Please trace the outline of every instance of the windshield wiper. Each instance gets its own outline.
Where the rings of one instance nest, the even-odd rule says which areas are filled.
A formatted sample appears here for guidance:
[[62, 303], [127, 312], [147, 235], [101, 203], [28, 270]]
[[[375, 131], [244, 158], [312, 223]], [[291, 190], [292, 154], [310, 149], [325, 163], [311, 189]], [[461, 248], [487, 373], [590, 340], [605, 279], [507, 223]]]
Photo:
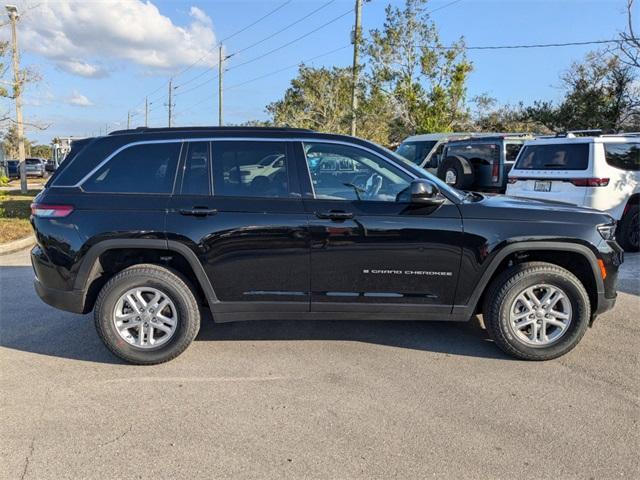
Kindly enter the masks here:
[[367, 191], [351, 183], [343, 183], [343, 185], [349, 187], [353, 188], [354, 191], [356, 195], [358, 201], [361, 201], [360, 193], [364, 193]]

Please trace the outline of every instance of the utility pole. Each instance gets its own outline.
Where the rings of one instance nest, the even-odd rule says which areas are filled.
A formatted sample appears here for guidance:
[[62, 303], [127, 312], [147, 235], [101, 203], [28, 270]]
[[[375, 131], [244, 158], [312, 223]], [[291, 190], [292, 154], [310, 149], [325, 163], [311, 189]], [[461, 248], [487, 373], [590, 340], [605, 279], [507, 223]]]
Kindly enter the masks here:
[[131, 114], [131, 113], [132, 112], [128, 111], [127, 120], [127, 130], [131, 129], [130, 128]]
[[171, 78], [169, 81], [168, 106], [168, 126], [172, 128], [172, 99], [173, 81]]
[[352, 35], [352, 42], [354, 46], [353, 57], [352, 82], [352, 97], [351, 106], [352, 110], [351, 115], [351, 135], [355, 137], [357, 128], [357, 113], [358, 103], [357, 90], [359, 69], [358, 60], [361, 37], [361, 18], [362, 0], [355, 0], [355, 26]]
[[13, 90], [15, 99], [18, 153], [21, 193], [27, 193], [27, 185], [25, 159], [24, 130], [22, 106], [22, 89], [23, 81], [19, 67], [19, 57], [17, 33], [17, 23], [19, 16], [16, 6], [8, 5], [6, 7], [11, 24], [12, 38], [12, 54], [14, 77]]
[[148, 97], [145, 97], [145, 127], [148, 127]]
[[219, 78], [218, 87], [218, 126], [223, 126], [223, 74], [224, 68], [223, 64], [224, 60], [223, 55], [223, 47], [221, 43], [219, 46], [219, 59], [218, 80]]

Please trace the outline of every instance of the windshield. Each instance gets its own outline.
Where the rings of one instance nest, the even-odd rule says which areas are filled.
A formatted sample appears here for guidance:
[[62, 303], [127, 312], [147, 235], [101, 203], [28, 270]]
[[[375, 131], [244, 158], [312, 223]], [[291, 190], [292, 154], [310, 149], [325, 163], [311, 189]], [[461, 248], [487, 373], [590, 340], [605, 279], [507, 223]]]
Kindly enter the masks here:
[[416, 141], [414, 142], [403, 142], [397, 149], [396, 153], [415, 164], [420, 165], [433, 148], [437, 143], [437, 141]]
[[518, 158], [515, 168], [522, 170], [549, 170], [553, 169], [562, 170], [587, 170], [589, 161], [589, 143], [573, 143], [559, 144], [551, 144], [529, 145], [525, 146]]
[[378, 146], [390, 155], [402, 166], [408, 169], [408, 170], [419, 178], [423, 178], [431, 181], [442, 191], [444, 191], [461, 201], [466, 197], [465, 193], [450, 186], [440, 179], [426, 170], [409, 161], [397, 153], [390, 150], [384, 147]]

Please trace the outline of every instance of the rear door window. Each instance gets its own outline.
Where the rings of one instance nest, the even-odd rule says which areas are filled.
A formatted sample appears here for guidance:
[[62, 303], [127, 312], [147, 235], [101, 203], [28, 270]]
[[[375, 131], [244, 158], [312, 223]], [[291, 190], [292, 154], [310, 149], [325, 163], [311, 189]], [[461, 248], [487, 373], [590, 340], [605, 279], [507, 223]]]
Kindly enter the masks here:
[[514, 168], [524, 170], [586, 170], [589, 165], [589, 143], [569, 143], [565, 144], [529, 145], [525, 146]]
[[155, 143], [134, 145], [126, 148], [118, 153], [106, 163], [86, 181], [82, 185], [83, 190], [91, 192], [127, 193], [168, 194], [172, 191], [181, 145], [178, 141], [170, 143]]
[[255, 141], [214, 141], [212, 145], [212, 158], [214, 189], [213, 196], [284, 198], [290, 197], [289, 186], [289, 166], [290, 160], [287, 156], [287, 142]]
[[189, 142], [185, 144], [187, 148], [182, 181], [181, 194], [186, 195], [207, 195], [211, 194], [210, 183], [209, 152], [209, 142]]
[[640, 171], [640, 142], [636, 143], [605, 143], [604, 145], [606, 162], [613, 167], [625, 170], [636, 171]]
[[500, 152], [497, 144], [477, 144], [469, 144], [449, 145], [447, 152], [447, 156], [460, 156], [468, 160], [478, 159], [487, 163], [492, 163], [494, 159], [499, 158]]

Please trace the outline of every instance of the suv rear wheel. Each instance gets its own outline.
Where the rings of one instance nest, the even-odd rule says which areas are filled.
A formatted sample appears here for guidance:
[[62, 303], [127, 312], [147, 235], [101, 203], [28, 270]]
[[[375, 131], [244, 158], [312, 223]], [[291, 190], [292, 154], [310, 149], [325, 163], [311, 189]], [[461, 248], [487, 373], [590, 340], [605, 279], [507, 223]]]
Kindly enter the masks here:
[[96, 328], [105, 345], [117, 356], [132, 363], [149, 365], [169, 361], [184, 351], [197, 335], [200, 324], [200, 316], [197, 302], [188, 283], [177, 274], [166, 268], [150, 264], [144, 264], [127, 268], [114, 276], [100, 291], [94, 310], [94, 316]]
[[485, 298], [484, 311], [484, 322], [490, 336], [503, 351], [518, 358], [526, 360], [549, 360], [565, 354], [575, 347], [584, 334], [588, 326], [590, 317], [590, 302], [586, 291], [580, 280], [567, 270], [556, 265], [543, 262], [531, 262], [521, 264], [509, 269], [497, 277], [490, 287]]

